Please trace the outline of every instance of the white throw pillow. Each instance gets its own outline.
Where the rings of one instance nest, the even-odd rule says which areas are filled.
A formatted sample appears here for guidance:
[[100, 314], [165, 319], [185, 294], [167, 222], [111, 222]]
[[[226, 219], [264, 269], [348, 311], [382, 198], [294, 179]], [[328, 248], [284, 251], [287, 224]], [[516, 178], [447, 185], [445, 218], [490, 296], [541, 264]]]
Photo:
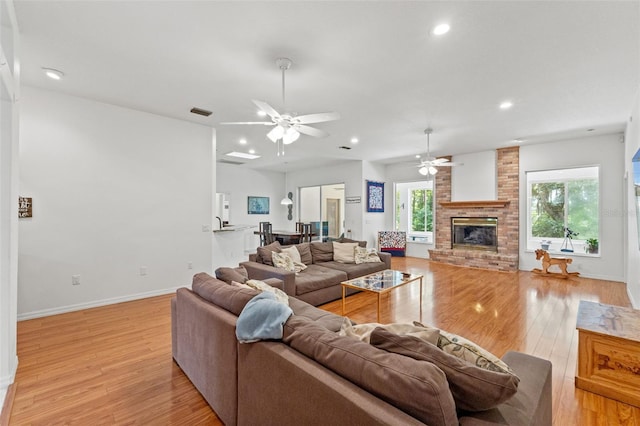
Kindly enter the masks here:
[[370, 263], [377, 263], [382, 262], [377, 253], [377, 250], [374, 248], [367, 249], [362, 247], [356, 246], [355, 249], [355, 264]]
[[282, 248], [280, 252], [289, 255], [294, 262], [302, 263], [301, 258], [301, 256], [298, 250], [295, 246], [293, 246], [286, 248]]
[[355, 263], [355, 249], [358, 245], [358, 243], [343, 243], [333, 242], [333, 257], [334, 261], [342, 263]]

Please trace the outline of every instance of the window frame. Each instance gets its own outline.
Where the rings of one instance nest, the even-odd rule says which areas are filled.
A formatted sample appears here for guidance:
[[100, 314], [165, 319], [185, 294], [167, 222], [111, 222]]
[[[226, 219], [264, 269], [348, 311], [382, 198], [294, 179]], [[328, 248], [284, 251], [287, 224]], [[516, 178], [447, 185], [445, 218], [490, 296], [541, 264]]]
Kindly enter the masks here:
[[[413, 242], [425, 244], [433, 244], [436, 230], [435, 211], [436, 198], [435, 185], [433, 181], [420, 180], [420, 181], [398, 182], [394, 183], [394, 211], [393, 226], [396, 231], [402, 231], [406, 232], [407, 238], [407, 242]], [[430, 190], [432, 194], [431, 210], [433, 219], [432, 222], [432, 231], [410, 231], [411, 225], [411, 213], [410, 198], [412, 190]], [[406, 201], [402, 204], [402, 192], [406, 192]]]
[[589, 165], [558, 168], [543, 170], [533, 170], [525, 172], [526, 204], [526, 224], [525, 251], [533, 251], [541, 247], [542, 241], [552, 241], [548, 251], [552, 252], [559, 253], [565, 238], [563, 237], [555, 237], [546, 238], [533, 236], [532, 207], [532, 185], [538, 183], [549, 183], [553, 182], [560, 183], [564, 183], [565, 187], [564, 194], [564, 206], [563, 210], [564, 222], [563, 226], [567, 227], [569, 214], [568, 203], [569, 195], [568, 182], [582, 180], [588, 177], [567, 177], [563, 178], [550, 176], [549, 178], [533, 179], [529, 178], [534, 174], [539, 174], [548, 173], [549, 175], [567, 173], [574, 173], [578, 172], [582, 169], [595, 169], [598, 192], [597, 201], [597, 213], [598, 229], [597, 236], [599, 244], [599, 249], [597, 253], [586, 253], [586, 240], [582, 238], [573, 238], [571, 241], [574, 251], [572, 252], [562, 252], [563, 254], [567, 253], [595, 257], [600, 257], [602, 250], [601, 238], [602, 222], [601, 205], [602, 207], [602, 192], [601, 194], [602, 183], [601, 166], [598, 164], [594, 165]]

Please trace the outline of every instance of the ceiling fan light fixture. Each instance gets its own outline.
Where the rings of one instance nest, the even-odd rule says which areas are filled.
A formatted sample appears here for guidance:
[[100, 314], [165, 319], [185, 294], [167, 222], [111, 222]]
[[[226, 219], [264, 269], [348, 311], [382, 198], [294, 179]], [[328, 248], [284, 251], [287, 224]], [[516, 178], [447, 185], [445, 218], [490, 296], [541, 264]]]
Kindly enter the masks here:
[[429, 169], [427, 167], [423, 166], [417, 171], [421, 174], [421, 175], [426, 176], [429, 174]]
[[437, 174], [438, 170], [436, 167], [432, 166], [431, 165], [428, 169], [428, 173], [432, 175], [433, 175]]
[[280, 139], [282, 138], [285, 132], [285, 131], [280, 125], [276, 125], [267, 135], [267, 136], [271, 141], [275, 143]]
[[284, 145], [290, 144], [294, 142], [300, 137], [300, 133], [296, 130], [295, 129], [290, 127], [291, 128], [286, 129], [282, 137]]

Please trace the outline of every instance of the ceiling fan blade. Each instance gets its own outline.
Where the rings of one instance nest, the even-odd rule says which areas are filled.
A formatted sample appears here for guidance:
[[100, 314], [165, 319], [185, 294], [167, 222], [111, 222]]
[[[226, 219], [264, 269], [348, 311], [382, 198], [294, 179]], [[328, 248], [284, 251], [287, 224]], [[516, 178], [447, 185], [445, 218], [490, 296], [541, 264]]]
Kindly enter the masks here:
[[435, 167], [451, 167], [461, 165], [463, 165], [463, 163], [459, 163], [447, 162], [446, 163], [434, 164]]
[[300, 124], [308, 124], [324, 122], [329, 121], [339, 120], [342, 116], [336, 112], [326, 112], [324, 113], [320, 113], [310, 114], [294, 117], [293, 121]]
[[267, 126], [271, 125], [275, 125], [275, 123], [271, 122], [221, 122], [218, 124], [225, 125], [267, 125]]
[[275, 109], [265, 102], [257, 100], [252, 100], [253, 103], [261, 110], [267, 114], [273, 119], [280, 119], [280, 115]]
[[445, 158], [437, 158], [433, 160], [432, 159], [431, 162], [433, 165], [442, 165], [442, 164], [450, 162], [451, 161]]
[[297, 124], [293, 126], [294, 129], [301, 133], [311, 136], [322, 138], [329, 136], [329, 133], [326, 132], [322, 130], [310, 126], [304, 125], [299, 125]]

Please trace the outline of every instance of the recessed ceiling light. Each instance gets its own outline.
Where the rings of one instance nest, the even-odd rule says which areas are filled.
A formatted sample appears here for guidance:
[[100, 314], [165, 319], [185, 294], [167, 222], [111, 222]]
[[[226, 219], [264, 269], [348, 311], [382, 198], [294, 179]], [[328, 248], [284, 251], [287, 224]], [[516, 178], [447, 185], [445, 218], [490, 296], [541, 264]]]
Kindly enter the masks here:
[[247, 152], [249, 152], [249, 154], [255, 154], [255, 150], [253, 149], [251, 149]]
[[517, 138], [512, 141], [515, 143], [520, 143], [524, 142], [524, 140], [519, 138]]
[[514, 104], [510, 101], [502, 101], [504, 102], [500, 103], [499, 108], [505, 110], [511, 108], [513, 105]]
[[247, 159], [256, 159], [261, 157], [258, 155], [247, 153], [233, 151], [228, 153], [224, 154], [227, 156], [242, 158]]
[[360, 140], [356, 137], [352, 137], [350, 141], [353, 144], [357, 144], [359, 141]]
[[450, 27], [447, 23], [443, 23], [438, 25], [432, 30], [432, 34], [437, 36], [445, 34], [450, 31]]
[[421, 155], [420, 154], [416, 154], [415, 157], [416, 158], [421, 158]]
[[245, 145], [247, 144], [247, 140], [245, 138], [241, 138], [239, 141], [239, 142], [241, 145]]
[[65, 74], [61, 71], [57, 70], [56, 69], [43, 67], [42, 69], [47, 77], [48, 77], [55, 80], [61, 80], [64, 75]]
[[267, 114], [267, 113], [261, 110], [258, 110], [257, 113], [257, 115], [261, 117], [265, 117]]

